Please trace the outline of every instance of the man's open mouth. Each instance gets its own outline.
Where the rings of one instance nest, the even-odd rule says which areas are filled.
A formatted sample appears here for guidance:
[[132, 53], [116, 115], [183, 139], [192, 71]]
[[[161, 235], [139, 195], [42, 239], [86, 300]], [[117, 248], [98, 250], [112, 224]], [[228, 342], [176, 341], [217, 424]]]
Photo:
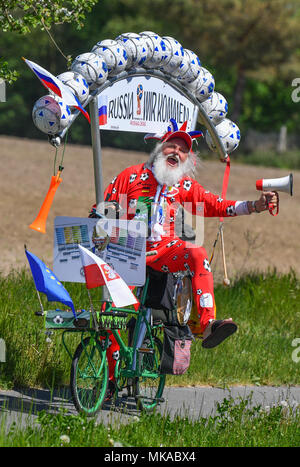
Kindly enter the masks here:
[[167, 157], [167, 162], [170, 166], [174, 167], [178, 165], [179, 161], [178, 157], [174, 155], [170, 156]]

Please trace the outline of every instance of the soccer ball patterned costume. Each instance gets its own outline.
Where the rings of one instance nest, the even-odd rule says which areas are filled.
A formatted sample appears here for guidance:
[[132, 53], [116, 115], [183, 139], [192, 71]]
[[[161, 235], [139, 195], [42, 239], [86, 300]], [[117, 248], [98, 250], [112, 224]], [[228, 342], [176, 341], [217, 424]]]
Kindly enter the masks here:
[[[195, 215], [201, 215], [205, 217], [225, 217], [248, 213], [245, 207], [245, 202], [224, 200], [206, 190], [195, 180], [188, 176], [184, 177], [173, 187], [163, 187], [159, 190], [159, 185], [151, 169], [145, 164], [139, 164], [125, 169], [111, 181], [104, 194], [104, 200], [108, 202], [115, 201], [119, 203], [125, 211], [127, 219], [139, 218], [138, 209], [142, 202], [153, 202], [158, 193], [160, 201], [161, 235], [152, 232], [147, 241], [147, 251], [155, 250], [158, 254], [146, 257], [147, 265], [156, 270], [167, 272], [174, 272], [182, 270], [189, 270], [192, 280], [192, 285], [194, 300], [196, 304], [202, 333], [208, 324], [210, 319], [215, 319], [215, 308], [213, 286], [213, 278], [206, 251], [204, 248], [182, 240], [175, 235], [175, 220], [179, 205], [184, 205], [185, 209], [189, 208], [190, 212]], [[115, 361], [109, 357], [110, 378], [112, 380]], [[118, 346], [112, 335], [112, 345], [110, 350], [114, 352], [118, 350]]]

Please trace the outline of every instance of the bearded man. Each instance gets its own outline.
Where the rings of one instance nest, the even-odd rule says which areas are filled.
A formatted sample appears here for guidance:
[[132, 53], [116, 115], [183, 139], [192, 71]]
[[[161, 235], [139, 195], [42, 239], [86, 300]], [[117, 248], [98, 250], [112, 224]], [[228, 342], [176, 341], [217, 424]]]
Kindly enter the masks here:
[[240, 201], [224, 200], [205, 189], [193, 178], [196, 164], [196, 157], [192, 150], [194, 132], [187, 132], [181, 129], [176, 131], [169, 131], [161, 137], [146, 163], [132, 166], [126, 169], [113, 179], [104, 194], [104, 201], [118, 203], [127, 211], [127, 219], [137, 218], [137, 211], [140, 203], [151, 201], [152, 207], [149, 225], [149, 236], [147, 240], [147, 252], [155, 251], [155, 255], [146, 257], [147, 265], [156, 270], [166, 272], [174, 272], [188, 270], [191, 276], [194, 301], [197, 307], [200, 324], [203, 335], [202, 346], [206, 348], [213, 348], [237, 330], [237, 325], [229, 318], [216, 321], [215, 308], [213, 278], [206, 251], [203, 247], [192, 244], [179, 238], [175, 232], [175, 220], [179, 205], [190, 206], [190, 211], [195, 215], [199, 214], [205, 217], [232, 217], [240, 215], [246, 215], [267, 210], [270, 202], [276, 207], [277, 201], [275, 193], [269, 192], [263, 193], [257, 201]]

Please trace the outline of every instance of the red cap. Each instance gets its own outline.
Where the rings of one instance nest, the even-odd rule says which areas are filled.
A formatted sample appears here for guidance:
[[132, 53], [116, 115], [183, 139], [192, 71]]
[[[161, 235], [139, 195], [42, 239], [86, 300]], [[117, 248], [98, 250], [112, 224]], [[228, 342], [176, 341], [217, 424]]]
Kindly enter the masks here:
[[257, 180], [256, 183], [256, 189], [262, 191], [263, 189], [263, 179], [259, 179], [261, 180]]
[[192, 142], [192, 138], [187, 132], [180, 130], [170, 133], [167, 133], [162, 139], [163, 144], [164, 143], [171, 140], [171, 139], [178, 138], [183, 139], [187, 145], [189, 149], [189, 151], [191, 150], [193, 141]]

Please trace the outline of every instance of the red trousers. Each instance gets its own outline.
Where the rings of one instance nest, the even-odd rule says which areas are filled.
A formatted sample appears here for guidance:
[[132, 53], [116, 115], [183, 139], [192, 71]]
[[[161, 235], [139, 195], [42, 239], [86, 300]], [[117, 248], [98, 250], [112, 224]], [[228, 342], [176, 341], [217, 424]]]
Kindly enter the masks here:
[[166, 272], [189, 271], [192, 279], [192, 285], [194, 301], [196, 305], [202, 333], [208, 324], [210, 319], [215, 319], [215, 312], [213, 276], [210, 267], [206, 251], [203, 247], [196, 246], [189, 242], [184, 241], [177, 237], [173, 238], [164, 238], [158, 242], [148, 242], [148, 251], [156, 251], [157, 255], [146, 257], [147, 265], [156, 270]]
[[[197, 309], [202, 333], [208, 324], [210, 319], [215, 319], [215, 307], [213, 287], [213, 277], [207, 256], [206, 250], [193, 244], [182, 240], [177, 237], [165, 238], [158, 242], [147, 242], [148, 246], [146, 251], [153, 251], [157, 252], [155, 255], [146, 257], [146, 265], [156, 270], [166, 272], [189, 271], [192, 278], [192, 286], [194, 299]], [[107, 352], [107, 356], [109, 367], [109, 380], [114, 379], [114, 371], [119, 352], [119, 347], [114, 337], [111, 334], [110, 338], [111, 344]]]

